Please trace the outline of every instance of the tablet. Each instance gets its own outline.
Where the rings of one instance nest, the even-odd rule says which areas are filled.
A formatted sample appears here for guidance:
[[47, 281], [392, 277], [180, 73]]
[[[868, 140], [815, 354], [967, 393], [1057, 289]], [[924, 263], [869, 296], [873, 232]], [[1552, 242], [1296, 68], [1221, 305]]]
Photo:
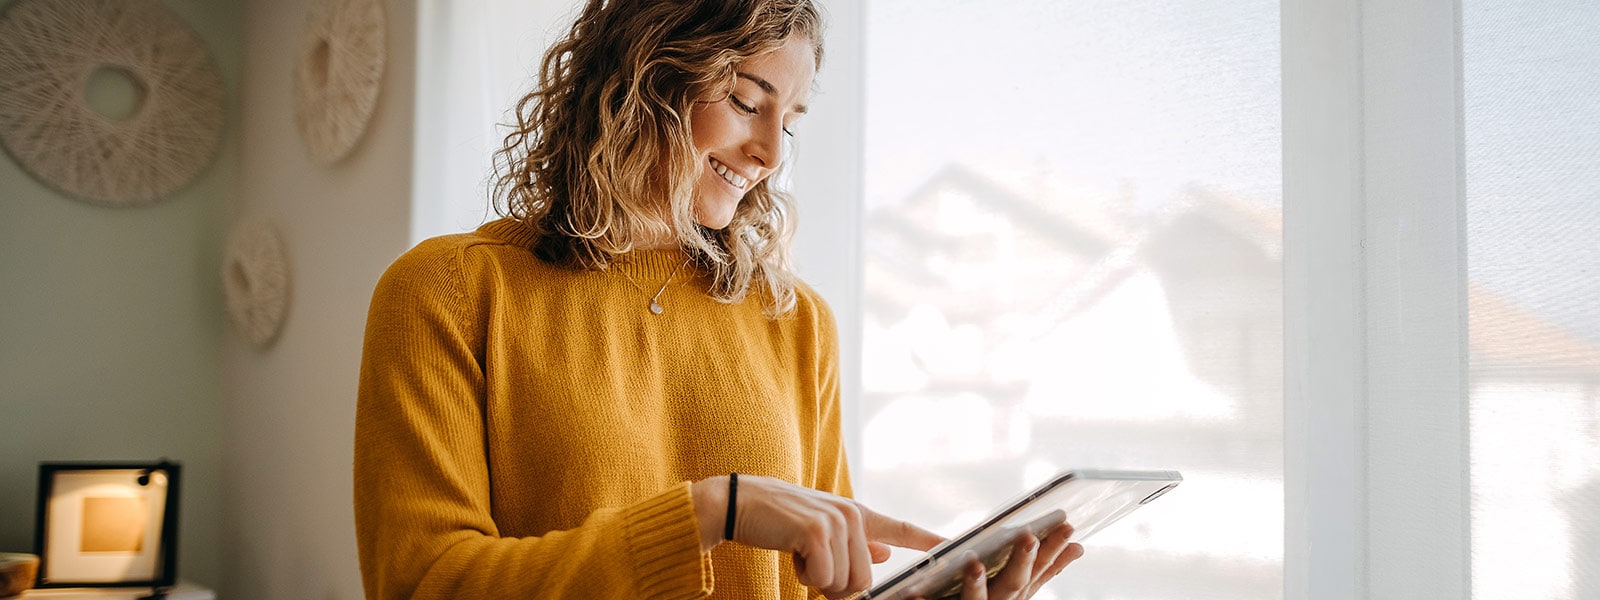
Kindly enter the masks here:
[[860, 599], [897, 600], [921, 596], [931, 600], [960, 594], [963, 568], [974, 555], [984, 562], [990, 576], [998, 572], [1009, 558], [1012, 542], [1025, 529], [1039, 538], [1063, 521], [1070, 522], [1075, 530], [1070, 540], [1081, 542], [1117, 520], [1168, 492], [1183, 480], [1177, 471], [1070, 470], [1061, 473], [1012, 501], [976, 526], [930, 550], [927, 555], [884, 580], [863, 594]]

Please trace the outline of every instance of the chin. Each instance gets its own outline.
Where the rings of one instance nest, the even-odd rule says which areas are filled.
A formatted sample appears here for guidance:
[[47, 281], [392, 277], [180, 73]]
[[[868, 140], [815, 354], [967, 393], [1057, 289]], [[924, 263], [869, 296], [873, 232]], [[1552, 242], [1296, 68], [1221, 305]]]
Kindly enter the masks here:
[[717, 200], [713, 201], [699, 200], [696, 204], [696, 221], [701, 225], [710, 229], [717, 230], [725, 229], [731, 222], [738, 206], [738, 200]]
[[709, 229], [716, 230], [724, 230], [731, 222], [733, 213], [729, 212], [728, 214], [709, 218], [703, 217], [697, 217], [696, 221], [701, 225]]

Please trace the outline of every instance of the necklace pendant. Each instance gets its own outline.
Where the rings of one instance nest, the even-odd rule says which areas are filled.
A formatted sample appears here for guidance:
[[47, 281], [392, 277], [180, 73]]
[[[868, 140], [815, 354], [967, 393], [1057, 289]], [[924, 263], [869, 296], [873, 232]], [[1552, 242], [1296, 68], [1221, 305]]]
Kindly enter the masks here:
[[652, 314], [657, 315], [661, 315], [663, 312], [663, 308], [656, 300], [652, 299], [649, 306], [649, 310]]

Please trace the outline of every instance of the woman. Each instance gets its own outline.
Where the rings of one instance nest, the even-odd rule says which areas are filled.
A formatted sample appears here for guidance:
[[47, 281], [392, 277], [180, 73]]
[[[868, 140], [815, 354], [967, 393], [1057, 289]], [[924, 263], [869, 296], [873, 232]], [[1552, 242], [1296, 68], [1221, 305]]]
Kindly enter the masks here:
[[[841, 597], [868, 587], [872, 562], [886, 559], [891, 545], [927, 550], [940, 537], [852, 502], [840, 434], [838, 355], [834, 320], [826, 304], [788, 270], [790, 213], [785, 196], [767, 183], [782, 164], [788, 128], [802, 114], [822, 52], [819, 16], [808, 0], [591, 0], [568, 35], [544, 57], [539, 87], [518, 103], [519, 124], [497, 156], [496, 206], [503, 217], [471, 233], [427, 240], [396, 260], [378, 284], [369, 316], [360, 383], [355, 469], [356, 529], [368, 598], [774, 598]], [[1082, 553], [1061, 528], [1041, 542], [1028, 538], [993, 582], [968, 582], [966, 597], [1013, 597], [1030, 592]]]

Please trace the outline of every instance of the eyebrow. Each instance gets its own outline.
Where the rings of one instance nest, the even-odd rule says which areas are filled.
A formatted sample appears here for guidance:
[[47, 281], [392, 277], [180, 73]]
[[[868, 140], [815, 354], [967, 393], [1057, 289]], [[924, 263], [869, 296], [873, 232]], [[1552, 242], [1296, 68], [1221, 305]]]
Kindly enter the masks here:
[[[736, 72], [737, 77], [745, 79], [754, 83], [764, 91], [770, 95], [777, 96], [778, 94], [776, 87], [764, 79], [757, 76], [742, 72]], [[808, 112], [808, 107], [803, 104], [798, 104], [793, 108], [796, 113], [804, 114]]]

